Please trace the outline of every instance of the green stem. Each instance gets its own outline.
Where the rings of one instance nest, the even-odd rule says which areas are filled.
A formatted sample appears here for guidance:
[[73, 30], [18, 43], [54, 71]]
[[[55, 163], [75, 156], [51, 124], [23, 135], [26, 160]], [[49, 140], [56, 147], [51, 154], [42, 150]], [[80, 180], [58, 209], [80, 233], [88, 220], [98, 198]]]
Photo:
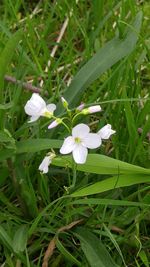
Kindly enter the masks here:
[[72, 185], [71, 184], [70, 189], [73, 189], [74, 188], [76, 184], [77, 173], [76, 169], [77, 171], [77, 165], [72, 158], [73, 162], [72, 167], [73, 172], [73, 176]]
[[81, 115], [84, 115], [80, 112], [78, 113], [74, 116], [72, 120], [72, 124], [73, 124], [77, 117]]

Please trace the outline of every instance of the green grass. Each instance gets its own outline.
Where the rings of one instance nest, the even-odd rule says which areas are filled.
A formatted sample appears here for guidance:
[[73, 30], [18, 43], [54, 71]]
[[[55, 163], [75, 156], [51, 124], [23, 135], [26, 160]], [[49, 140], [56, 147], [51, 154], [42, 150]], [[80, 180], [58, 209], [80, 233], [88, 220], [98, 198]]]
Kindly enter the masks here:
[[[0, 39], [0, 192], [0, 265], [8, 267], [61, 266], [106, 267], [117, 266], [146, 267], [150, 266], [149, 212], [150, 206], [149, 188], [150, 174], [150, 141], [148, 135], [150, 131], [149, 61], [150, 56], [149, 51], [150, 43], [149, 24], [150, 6], [149, 1], [126, 0], [122, 1], [103, 0], [83, 1], [68, 0], [48, 1], [33, 1], [9, 0], [1, 2]], [[76, 187], [68, 195], [68, 188], [72, 181], [72, 167], [70, 157], [57, 157], [54, 161], [46, 175], [40, 174], [38, 167], [46, 153], [52, 148], [59, 154], [59, 149], [67, 133], [64, 127], [60, 126], [52, 130], [46, 130], [50, 120], [43, 118], [32, 124], [27, 124], [28, 118], [23, 109], [32, 92], [24, 89], [21, 85], [10, 83], [3, 78], [7, 74], [23, 82], [29, 82], [39, 87], [42, 81], [41, 95], [49, 103], [58, 103], [57, 116], [63, 116], [65, 112], [60, 101], [60, 96], [64, 95], [72, 110], [82, 102], [89, 106], [96, 103], [100, 103], [103, 112], [77, 118], [76, 123], [83, 122], [89, 124], [94, 132], [109, 122], [117, 133], [92, 154], [85, 165], [77, 166], [77, 180]], [[55, 45], [62, 26], [69, 15], [69, 22], [54, 57], [50, 58], [51, 51]], [[48, 259], [48, 266], [43, 258], [50, 242], [51, 243]], [[45, 69], [49, 59], [51, 63], [47, 73]], [[143, 129], [140, 134], [138, 128]]]

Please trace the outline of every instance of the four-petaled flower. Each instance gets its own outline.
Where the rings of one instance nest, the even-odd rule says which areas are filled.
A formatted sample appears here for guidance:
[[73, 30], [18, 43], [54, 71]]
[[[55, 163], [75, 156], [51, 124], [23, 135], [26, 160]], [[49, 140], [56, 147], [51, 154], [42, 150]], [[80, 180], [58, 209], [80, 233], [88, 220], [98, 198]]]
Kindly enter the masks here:
[[56, 109], [56, 105], [54, 104], [50, 104], [46, 105], [46, 103], [40, 95], [36, 93], [33, 93], [30, 99], [31, 100], [28, 100], [24, 108], [27, 115], [31, 116], [31, 117], [29, 122], [33, 122], [39, 119], [40, 116], [42, 116], [46, 117], [51, 118], [55, 109]]
[[109, 139], [109, 137], [113, 134], [117, 132], [111, 129], [111, 125], [109, 124], [108, 124], [103, 127], [98, 131], [98, 136], [99, 134], [100, 138], [105, 140]]
[[88, 148], [90, 149], [94, 149], [99, 147], [101, 144], [101, 139], [98, 134], [94, 133], [90, 133], [90, 128], [85, 124], [81, 124], [83, 123], [76, 125], [72, 130], [72, 136], [69, 136], [65, 139], [60, 151], [61, 154], [68, 154], [72, 152], [75, 162], [79, 164], [84, 164], [86, 161], [87, 156], [88, 152]]

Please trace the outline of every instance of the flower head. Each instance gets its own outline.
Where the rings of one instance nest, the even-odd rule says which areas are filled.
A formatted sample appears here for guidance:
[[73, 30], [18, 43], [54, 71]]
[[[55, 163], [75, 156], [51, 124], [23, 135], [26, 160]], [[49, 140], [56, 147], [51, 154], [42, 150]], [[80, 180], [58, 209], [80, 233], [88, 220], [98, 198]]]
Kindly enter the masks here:
[[31, 117], [29, 122], [33, 122], [39, 119], [40, 116], [44, 116], [50, 118], [53, 114], [54, 110], [56, 109], [56, 105], [54, 104], [50, 104], [46, 105], [46, 103], [40, 95], [36, 93], [33, 93], [30, 99], [31, 100], [28, 100], [24, 108], [27, 115], [31, 116]]
[[82, 114], [84, 114], [85, 115], [94, 113], [102, 111], [101, 110], [101, 106], [99, 105], [94, 105], [96, 106], [92, 106], [82, 110]]
[[50, 153], [46, 156], [45, 156], [39, 167], [39, 170], [43, 173], [47, 173], [48, 172], [48, 168], [52, 161], [52, 160], [55, 156], [55, 154], [54, 153]]
[[87, 156], [88, 152], [88, 148], [90, 149], [94, 149], [100, 146], [101, 144], [101, 138], [99, 138], [99, 135], [94, 133], [90, 133], [90, 128], [85, 124], [81, 124], [83, 123], [76, 125], [72, 130], [72, 136], [69, 136], [65, 139], [60, 151], [61, 154], [68, 154], [72, 152], [75, 162], [79, 164], [84, 164], [86, 161]]
[[99, 135], [101, 139], [109, 139], [109, 137], [113, 134], [117, 132], [111, 129], [111, 125], [109, 124], [108, 124], [106, 125], [98, 131], [98, 135]]

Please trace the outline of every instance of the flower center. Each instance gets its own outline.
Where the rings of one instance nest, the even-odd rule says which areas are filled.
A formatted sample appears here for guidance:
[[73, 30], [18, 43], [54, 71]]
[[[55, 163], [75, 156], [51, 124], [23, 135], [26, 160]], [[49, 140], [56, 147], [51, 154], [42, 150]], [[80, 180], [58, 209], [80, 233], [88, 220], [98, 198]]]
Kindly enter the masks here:
[[53, 114], [52, 112], [47, 111], [46, 110], [43, 114], [44, 117], [51, 118]]
[[75, 137], [75, 143], [79, 144], [80, 142], [81, 144], [81, 139], [79, 137]]

